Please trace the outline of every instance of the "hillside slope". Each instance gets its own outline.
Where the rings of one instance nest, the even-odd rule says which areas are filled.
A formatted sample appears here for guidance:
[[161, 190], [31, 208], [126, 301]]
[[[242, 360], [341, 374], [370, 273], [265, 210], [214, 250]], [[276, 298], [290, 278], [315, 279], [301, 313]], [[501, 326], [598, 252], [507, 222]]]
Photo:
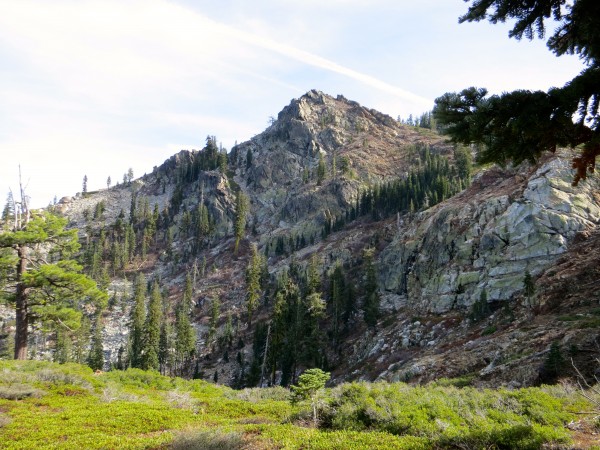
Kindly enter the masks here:
[[[465, 376], [481, 383], [532, 385], [545, 378], [541, 369], [552, 342], [589, 362], [599, 321], [595, 319], [597, 269], [595, 245], [600, 217], [600, 183], [597, 174], [573, 189], [567, 153], [549, 157], [532, 167], [481, 170], [468, 189], [460, 171], [461, 154], [432, 131], [399, 124], [392, 118], [348, 100], [312, 91], [286, 106], [264, 132], [224, 153], [210, 137], [202, 150], [182, 150], [144, 177], [113, 188], [62, 200], [54, 209], [69, 218], [71, 226], [79, 229], [87, 272], [106, 286], [113, 300], [104, 315], [103, 338], [107, 362], [114, 365], [127, 348], [133, 281], [138, 272], [161, 284], [169, 324], [184, 294], [187, 275], [192, 281], [192, 318], [198, 340], [197, 351], [182, 374], [201, 376], [237, 386], [289, 382], [304, 368], [317, 365], [331, 369], [336, 380], [368, 379], [415, 380]], [[259, 299], [250, 324], [246, 274], [255, 246], [262, 256]], [[236, 200], [241, 192], [249, 199], [244, 238], [235, 252]], [[39, 335], [34, 346], [38, 357], [52, 358], [54, 339], [52, 332]], [[536, 293], [527, 297], [523, 294], [525, 273], [531, 274]], [[562, 320], [570, 308], [578, 308], [576, 318]], [[10, 310], [4, 311], [4, 323], [10, 323]], [[221, 304], [215, 317], [215, 299]]]

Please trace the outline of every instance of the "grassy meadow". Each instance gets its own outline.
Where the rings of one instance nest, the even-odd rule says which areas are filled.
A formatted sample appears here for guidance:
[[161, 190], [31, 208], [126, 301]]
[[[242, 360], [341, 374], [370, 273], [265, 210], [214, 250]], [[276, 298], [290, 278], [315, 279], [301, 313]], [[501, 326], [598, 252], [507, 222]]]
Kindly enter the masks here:
[[314, 427], [310, 403], [290, 403], [290, 392], [285, 388], [247, 389], [238, 391], [201, 380], [185, 380], [134, 369], [95, 374], [85, 366], [34, 361], [0, 361], [0, 449], [334, 449], [510, 449], [569, 448], [574, 445], [573, 424], [584, 421], [588, 430], [597, 426], [593, 406], [572, 387], [562, 385], [512, 390], [482, 390], [445, 380], [424, 386], [413, 386], [402, 383], [348, 383], [324, 390], [318, 399], [319, 427]]

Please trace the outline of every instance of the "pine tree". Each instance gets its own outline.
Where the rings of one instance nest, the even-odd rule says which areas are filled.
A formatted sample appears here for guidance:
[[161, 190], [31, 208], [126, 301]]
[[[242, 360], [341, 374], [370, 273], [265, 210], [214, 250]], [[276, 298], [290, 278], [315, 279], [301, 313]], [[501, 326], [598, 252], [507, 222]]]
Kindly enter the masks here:
[[100, 311], [97, 315], [94, 330], [90, 351], [88, 359], [88, 366], [93, 370], [103, 370], [104, 366], [104, 354], [102, 336], [102, 329], [101, 314]]
[[527, 271], [526, 269], [523, 281], [523, 285], [524, 293], [528, 300], [531, 301], [531, 299], [535, 293], [535, 283], [528, 269]]
[[171, 338], [172, 332], [171, 327], [171, 323], [167, 320], [168, 314], [166, 311], [163, 315], [166, 319], [162, 321], [160, 329], [159, 350], [158, 354], [159, 368], [161, 374], [166, 375], [167, 373], [167, 367], [170, 366], [171, 352]]
[[29, 211], [26, 197], [22, 188], [22, 193], [18, 217], [14, 229], [0, 234], [0, 272], [3, 278], [4, 290], [8, 291], [15, 308], [16, 318], [15, 345], [15, 359], [27, 359], [29, 326], [37, 320], [52, 323], [60, 324], [74, 330], [80, 326], [81, 315], [80, 308], [85, 303], [101, 308], [106, 305], [108, 298], [107, 294], [99, 289], [94, 281], [81, 273], [82, 267], [70, 258], [80, 249], [76, 229], [66, 230], [67, 219], [55, 216], [47, 212], [40, 214], [33, 214]]
[[371, 248], [364, 251], [365, 267], [366, 276], [365, 280], [364, 289], [365, 296], [363, 308], [364, 312], [364, 319], [367, 324], [372, 327], [376, 325], [380, 315], [380, 300], [378, 292], [376, 272], [374, 262], [374, 249]]
[[218, 166], [219, 170], [222, 174], [226, 174], [227, 173], [228, 161], [227, 153], [223, 152], [219, 152], [218, 159]]
[[236, 201], [234, 227], [235, 240], [234, 251], [237, 254], [238, 247], [241, 240], [243, 238], [246, 225], [246, 218], [248, 211], [248, 198], [241, 190], [237, 192]]
[[319, 271], [319, 261], [317, 256], [313, 254], [310, 261], [308, 265], [307, 272], [306, 276], [307, 282], [306, 294], [309, 295], [320, 291], [321, 283], [321, 279]]
[[176, 308], [175, 317], [175, 349], [176, 357], [175, 357], [177, 369], [181, 375], [186, 360], [192, 356], [195, 349], [196, 341], [196, 334], [189, 317], [192, 300], [193, 290], [191, 278], [188, 273], [186, 277], [186, 283], [183, 297]]
[[326, 175], [326, 167], [324, 159], [323, 154], [322, 152], [319, 152], [319, 159], [317, 169], [317, 185], [322, 185]]
[[162, 317], [162, 297], [158, 283], [155, 281], [153, 285], [144, 328], [144, 348], [142, 368], [146, 370], [152, 369], [159, 370], [159, 362], [160, 332]]
[[10, 229], [13, 224], [13, 222], [15, 215], [15, 204], [14, 204], [12, 191], [9, 191], [5, 205], [3, 209], [1, 218], [2, 224], [4, 229]]
[[230, 311], [227, 313], [227, 317], [223, 333], [223, 343], [226, 348], [230, 348], [233, 342], [234, 334], [233, 321], [231, 312]]
[[338, 260], [330, 277], [330, 290], [329, 295], [330, 301], [331, 315], [330, 313], [333, 337], [336, 342], [339, 338], [342, 319], [344, 308], [344, 295], [346, 291], [346, 282], [341, 264]]
[[143, 368], [142, 358], [144, 346], [144, 324], [146, 320], [145, 307], [146, 281], [143, 274], [139, 272], [136, 278], [134, 290], [134, 304], [131, 311], [130, 332], [130, 352], [129, 359], [131, 367], [138, 368]]
[[578, 154], [573, 160], [573, 166], [576, 170], [574, 185], [594, 171], [596, 159], [600, 154], [600, 43], [597, 32], [600, 27], [600, 17], [597, 0], [578, 0], [571, 2], [551, 0], [522, 1], [508, 0], [475, 0], [459, 21], [468, 22], [487, 20], [494, 24], [516, 20], [508, 35], [519, 40], [525, 37], [531, 40], [536, 36], [542, 39], [546, 37], [546, 20], [558, 25], [547, 39], [547, 47], [557, 56], [568, 54], [579, 55], [586, 65], [585, 69], [562, 87], [541, 91], [518, 90], [488, 97], [486, 89], [468, 88], [458, 93], [447, 93], [435, 100], [434, 117], [455, 142], [466, 144], [482, 144], [482, 150], [478, 156], [481, 162], [493, 162], [504, 163], [509, 160], [516, 164], [525, 161], [535, 161], [544, 152], [555, 152], [558, 147], [579, 147]]
[[252, 152], [249, 147], [246, 154], [246, 167], [247, 171], [252, 165], [252, 163], [253, 157]]
[[472, 172], [472, 156], [470, 152], [467, 148], [460, 146], [456, 146], [454, 150], [454, 158], [459, 178], [465, 182], [466, 184], [470, 183]]
[[214, 345], [214, 343], [216, 336], [219, 318], [220, 318], [220, 312], [221, 304], [219, 296], [215, 295], [213, 298], [211, 303], [211, 307], [209, 325], [209, 329], [208, 334], [207, 341], [210, 345]]
[[59, 325], [56, 329], [56, 336], [55, 351], [53, 356], [53, 360], [61, 364], [71, 361], [72, 346], [72, 342], [67, 329]]
[[250, 325], [251, 327], [253, 312], [257, 309], [262, 292], [261, 285], [261, 258], [258, 252], [256, 245], [252, 245], [252, 253], [246, 269], [246, 303], [249, 327]]
[[74, 362], [81, 364], [85, 364], [88, 353], [87, 351], [90, 341], [90, 333], [91, 325], [88, 317], [84, 315], [81, 320], [81, 326], [73, 334], [74, 338], [73, 347], [73, 356]]

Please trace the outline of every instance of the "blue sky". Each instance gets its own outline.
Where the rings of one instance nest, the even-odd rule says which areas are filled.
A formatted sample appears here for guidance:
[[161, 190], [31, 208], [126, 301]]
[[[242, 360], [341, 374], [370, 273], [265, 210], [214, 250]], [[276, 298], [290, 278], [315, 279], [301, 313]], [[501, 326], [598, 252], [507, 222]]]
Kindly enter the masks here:
[[105, 187], [108, 175], [115, 184], [131, 166], [137, 178], [181, 149], [201, 149], [207, 135], [215, 135], [227, 149], [261, 132], [285, 105], [314, 87], [334, 96], [338, 94], [391, 115], [404, 117], [430, 110], [436, 97], [474, 85], [499, 93], [516, 89], [544, 89], [562, 85], [582, 70], [583, 65], [576, 57], [556, 57], [547, 50], [543, 41], [517, 41], [507, 38], [509, 26], [484, 23], [458, 25], [458, 18], [469, 6], [461, 0], [263, 0], [179, 1], [153, 0], [0, 0], [0, 196], [18, 189], [17, 176], [19, 163], [33, 206], [45, 206], [56, 196], [72, 195], [81, 190], [83, 175], [88, 175], [90, 190]]

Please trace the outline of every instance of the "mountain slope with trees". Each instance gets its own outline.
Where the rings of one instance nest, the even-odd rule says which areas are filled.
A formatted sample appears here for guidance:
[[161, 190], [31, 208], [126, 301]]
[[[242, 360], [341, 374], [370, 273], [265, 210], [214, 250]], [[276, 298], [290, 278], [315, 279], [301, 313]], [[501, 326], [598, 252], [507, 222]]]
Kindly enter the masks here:
[[[137, 180], [130, 170], [117, 185], [63, 199], [50, 209], [68, 219], [70, 229], [78, 229], [84, 273], [108, 293], [108, 308], [99, 315], [82, 308], [82, 327], [59, 333], [45, 326], [37, 331], [32, 352], [38, 357], [98, 364], [100, 344], [104, 349], [104, 368], [154, 368], [165, 374], [202, 378], [237, 387], [295, 383], [303, 369], [317, 367], [331, 372], [334, 379], [422, 379], [424, 372], [434, 376], [467, 376], [485, 383], [510, 382], [504, 371], [495, 378], [483, 373], [488, 356], [482, 356], [498, 336], [488, 331], [487, 338], [473, 343], [474, 358], [458, 359], [450, 367], [434, 355], [465, 344], [484, 323], [492, 330], [500, 309], [510, 316], [525, 317], [532, 312], [530, 298], [524, 299], [523, 271], [530, 273], [530, 287], [568, 250], [572, 241], [598, 225], [597, 179], [593, 176], [574, 189], [563, 158], [544, 160], [532, 169], [522, 165], [502, 171], [494, 167], [474, 174], [471, 149], [451, 145], [433, 131], [401, 123], [340, 96], [334, 98], [314, 90], [291, 102], [264, 132], [226, 152], [211, 135], [201, 150], [183, 150]], [[522, 384], [536, 383], [543, 356], [525, 360], [531, 376], [523, 377]], [[574, 333], [563, 333], [563, 352]], [[533, 336], [526, 332], [520, 338], [525, 346]], [[9, 327], [3, 341], [5, 348], [11, 336]], [[14, 316], [6, 313], [5, 331]]]

